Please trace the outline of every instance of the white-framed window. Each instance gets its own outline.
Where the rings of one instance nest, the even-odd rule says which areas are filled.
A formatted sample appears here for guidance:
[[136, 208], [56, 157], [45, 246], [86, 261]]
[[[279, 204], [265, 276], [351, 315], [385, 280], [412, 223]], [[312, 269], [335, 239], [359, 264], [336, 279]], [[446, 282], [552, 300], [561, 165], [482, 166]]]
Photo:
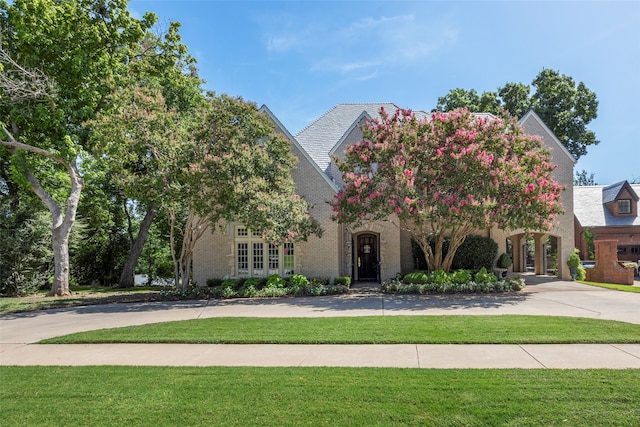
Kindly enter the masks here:
[[294, 243], [287, 243], [280, 245], [275, 245], [264, 241], [261, 237], [261, 233], [250, 230], [242, 226], [237, 226], [234, 233], [235, 243], [235, 263], [238, 276], [255, 277], [265, 277], [274, 274], [279, 274], [284, 277], [295, 275], [295, 247]]

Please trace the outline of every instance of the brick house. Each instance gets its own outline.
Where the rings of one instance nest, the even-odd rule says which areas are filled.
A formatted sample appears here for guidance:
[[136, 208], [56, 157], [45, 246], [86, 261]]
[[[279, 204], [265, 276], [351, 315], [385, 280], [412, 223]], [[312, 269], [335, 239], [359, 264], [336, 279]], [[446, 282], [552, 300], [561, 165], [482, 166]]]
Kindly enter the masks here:
[[[222, 233], [219, 228], [212, 228], [215, 232], [204, 235], [196, 244], [193, 261], [193, 277], [196, 282], [204, 284], [208, 278], [235, 277], [261, 277], [276, 273], [285, 276], [301, 273], [309, 277], [323, 277], [352, 276], [355, 281], [380, 281], [395, 277], [397, 273], [412, 271], [414, 267], [411, 251], [411, 239], [407, 232], [401, 230], [396, 219], [371, 222], [357, 228], [343, 225], [332, 220], [333, 212], [329, 204], [344, 182], [332, 158], [343, 156], [345, 148], [362, 140], [361, 125], [370, 118], [377, 117], [381, 106], [390, 113], [399, 108], [393, 103], [370, 103], [366, 104], [338, 104], [293, 137], [266, 105], [260, 110], [271, 118], [278, 131], [291, 141], [292, 151], [299, 161], [292, 173], [297, 193], [312, 205], [310, 213], [321, 225], [324, 231], [322, 238], [312, 236], [305, 242], [275, 246], [262, 240], [241, 224], [235, 223], [224, 224]], [[520, 272], [531, 270], [538, 274], [545, 274], [549, 269], [549, 252], [553, 250], [555, 258], [565, 260], [574, 248], [573, 203], [573, 167], [576, 161], [534, 112], [529, 112], [519, 121], [527, 133], [539, 135], [551, 151], [553, 161], [557, 166], [553, 177], [566, 188], [560, 198], [566, 213], [558, 217], [556, 228], [548, 233], [525, 233], [521, 229], [508, 232], [498, 229], [478, 230], [478, 234], [490, 237], [498, 243], [499, 253], [510, 252], [514, 261], [513, 271]], [[557, 274], [563, 278], [570, 278], [565, 262], [557, 262]], [[418, 117], [426, 117], [429, 113], [415, 112]]]
[[640, 258], [640, 227], [639, 204], [640, 184], [629, 184], [626, 180], [607, 186], [575, 186], [574, 191], [574, 202], [576, 247], [580, 250], [581, 259], [588, 260], [588, 242], [584, 232], [588, 229], [593, 236], [593, 241], [610, 240], [617, 240], [617, 256], [620, 261], [629, 261], [638, 262]]

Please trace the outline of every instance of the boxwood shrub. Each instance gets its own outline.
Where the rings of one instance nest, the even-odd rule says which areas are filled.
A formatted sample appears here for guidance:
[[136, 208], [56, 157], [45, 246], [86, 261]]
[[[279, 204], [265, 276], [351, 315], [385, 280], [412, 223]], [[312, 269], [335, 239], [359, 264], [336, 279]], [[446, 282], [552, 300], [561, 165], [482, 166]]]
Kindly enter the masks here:
[[498, 280], [493, 272], [489, 272], [483, 267], [472, 277], [471, 273], [466, 270], [459, 270], [451, 273], [447, 273], [441, 270], [429, 273], [419, 272], [407, 273], [402, 280], [398, 279], [387, 281], [382, 284], [382, 291], [386, 293], [475, 293], [479, 292], [484, 293], [495, 292], [518, 291], [524, 287], [524, 280], [520, 277]]
[[[467, 270], [476, 271], [483, 267], [491, 270], [498, 251], [498, 244], [489, 237], [474, 235], [468, 235], [463, 243], [456, 251], [452, 264], [452, 270], [466, 269]], [[412, 239], [412, 255], [416, 270], [427, 270], [424, 252], [416, 242]], [[449, 239], [446, 237], [443, 245], [443, 256], [448, 253]]]

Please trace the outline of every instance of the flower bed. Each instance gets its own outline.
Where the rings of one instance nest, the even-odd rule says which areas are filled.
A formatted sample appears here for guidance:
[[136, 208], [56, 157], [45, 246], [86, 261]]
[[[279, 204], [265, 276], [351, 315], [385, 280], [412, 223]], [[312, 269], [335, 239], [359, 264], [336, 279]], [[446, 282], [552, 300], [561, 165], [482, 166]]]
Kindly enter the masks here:
[[295, 275], [289, 278], [283, 278], [276, 274], [266, 278], [226, 279], [211, 279], [207, 281], [207, 287], [190, 287], [185, 290], [168, 290], [160, 292], [162, 297], [167, 298], [191, 299], [196, 298], [204, 299], [213, 298], [241, 298], [264, 297], [302, 296], [314, 296], [344, 294], [350, 290], [351, 277], [336, 277], [332, 284], [330, 278], [320, 277], [308, 279], [303, 275]]
[[518, 291], [524, 287], [525, 283], [522, 277], [511, 277], [498, 280], [494, 273], [483, 268], [473, 275], [468, 271], [464, 270], [448, 273], [441, 271], [435, 271], [430, 273], [420, 272], [413, 272], [406, 275], [401, 279], [393, 279], [382, 284], [382, 291], [386, 293], [407, 293], [414, 294], [437, 293], [488, 293]]

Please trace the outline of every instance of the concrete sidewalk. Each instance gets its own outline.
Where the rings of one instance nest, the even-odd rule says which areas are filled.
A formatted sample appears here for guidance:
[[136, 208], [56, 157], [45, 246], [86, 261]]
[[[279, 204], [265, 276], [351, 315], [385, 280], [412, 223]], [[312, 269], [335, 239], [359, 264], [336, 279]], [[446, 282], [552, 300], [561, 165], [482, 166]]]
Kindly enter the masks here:
[[514, 345], [430, 345], [412, 344], [390, 345], [278, 345], [178, 344], [48, 344], [0, 344], [0, 365], [17, 365], [78, 366], [101, 365], [166, 366], [247, 366], [270, 367], [310, 367], [315, 366], [338, 367], [440, 368], [525, 368], [589, 369], [596, 368], [617, 369], [640, 368], [640, 344]]
[[193, 301], [119, 304], [77, 307], [0, 316], [0, 365], [116, 365], [253, 366], [363, 366], [433, 368], [640, 368], [640, 344], [622, 345], [304, 345], [204, 345], [160, 344], [40, 345], [35, 343], [43, 339], [82, 331], [178, 320], [218, 317], [315, 317], [338, 316], [441, 315], [485, 315], [524, 314], [598, 318], [640, 324], [640, 294], [614, 291], [567, 282], [534, 277], [527, 279], [528, 286], [518, 294], [472, 295], [388, 295], [372, 292], [326, 297]]

